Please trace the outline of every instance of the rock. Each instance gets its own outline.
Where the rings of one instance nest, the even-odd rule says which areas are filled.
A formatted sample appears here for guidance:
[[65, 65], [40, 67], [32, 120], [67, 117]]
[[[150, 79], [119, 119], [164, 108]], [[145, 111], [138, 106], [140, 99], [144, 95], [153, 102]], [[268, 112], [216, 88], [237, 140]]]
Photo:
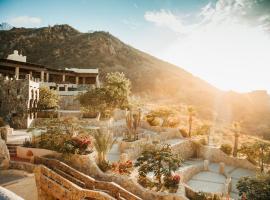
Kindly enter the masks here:
[[9, 166], [10, 157], [8, 149], [4, 140], [0, 139], [0, 169], [7, 169]]
[[24, 199], [20, 197], [11, 191], [0, 186], [0, 199], [3, 200], [22, 200]]

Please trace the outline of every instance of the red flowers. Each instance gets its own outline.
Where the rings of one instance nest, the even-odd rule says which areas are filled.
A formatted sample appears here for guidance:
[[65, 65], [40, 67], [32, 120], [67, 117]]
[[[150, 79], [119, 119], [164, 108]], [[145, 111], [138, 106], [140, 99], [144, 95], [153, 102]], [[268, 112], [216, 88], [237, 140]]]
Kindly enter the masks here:
[[173, 175], [171, 178], [174, 183], [177, 184], [180, 182], [180, 176], [176, 174], [177, 175]]
[[132, 173], [130, 172], [133, 166], [133, 164], [131, 160], [129, 160], [125, 162], [118, 162], [112, 163], [112, 170], [117, 173], [122, 174], [128, 174]]

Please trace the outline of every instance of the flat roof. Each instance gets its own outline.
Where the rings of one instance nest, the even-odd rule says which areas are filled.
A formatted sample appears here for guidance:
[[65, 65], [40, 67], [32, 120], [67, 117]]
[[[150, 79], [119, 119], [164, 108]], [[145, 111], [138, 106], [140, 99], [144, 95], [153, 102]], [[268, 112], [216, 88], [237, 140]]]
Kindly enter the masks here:
[[99, 70], [97, 68], [93, 69], [88, 68], [88, 69], [74, 68], [65, 68], [66, 71], [72, 71], [78, 73], [98, 73]]
[[57, 69], [43, 65], [33, 63], [17, 61], [8, 59], [5, 59], [1, 58], [0, 61], [1, 62], [11, 63], [17, 65], [22, 66], [20, 67], [26, 66], [36, 68], [40, 70], [43, 69], [45, 71], [55, 71], [65, 73], [65, 72], [69, 72], [79, 74], [98, 74], [99, 70], [97, 68], [93, 68], [83, 69], [73, 68]]

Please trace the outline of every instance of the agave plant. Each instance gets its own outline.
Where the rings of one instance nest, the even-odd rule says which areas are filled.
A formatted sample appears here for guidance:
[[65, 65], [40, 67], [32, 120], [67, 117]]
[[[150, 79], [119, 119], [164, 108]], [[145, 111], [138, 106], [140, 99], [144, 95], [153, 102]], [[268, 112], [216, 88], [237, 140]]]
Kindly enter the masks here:
[[107, 163], [107, 155], [110, 150], [115, 142], [116, 142], [116, 139], [113, 138], [113, 134], [108, 129], [106, 130], [102, 130], [98, 129], [94, 134], [93, 132], [94, 142], [94, 146], [97, 152], [98, 156], [98, 165], [102, 165], [105, 163]]

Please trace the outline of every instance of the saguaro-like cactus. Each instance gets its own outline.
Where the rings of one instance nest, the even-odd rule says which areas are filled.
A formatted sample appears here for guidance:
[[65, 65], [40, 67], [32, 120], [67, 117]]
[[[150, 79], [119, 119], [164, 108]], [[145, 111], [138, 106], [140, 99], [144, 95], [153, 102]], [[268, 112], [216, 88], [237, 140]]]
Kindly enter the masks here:
[[139, 109], [138, 111], [134, 112], [131, 110], [126, 112], [126, 124], [128, 132], [127, 135], [127, 139], [130, 140], [134, 140], [138, 139], [138, 132], [137, 130], [140, 125], [141, 121], [141, 110]]

